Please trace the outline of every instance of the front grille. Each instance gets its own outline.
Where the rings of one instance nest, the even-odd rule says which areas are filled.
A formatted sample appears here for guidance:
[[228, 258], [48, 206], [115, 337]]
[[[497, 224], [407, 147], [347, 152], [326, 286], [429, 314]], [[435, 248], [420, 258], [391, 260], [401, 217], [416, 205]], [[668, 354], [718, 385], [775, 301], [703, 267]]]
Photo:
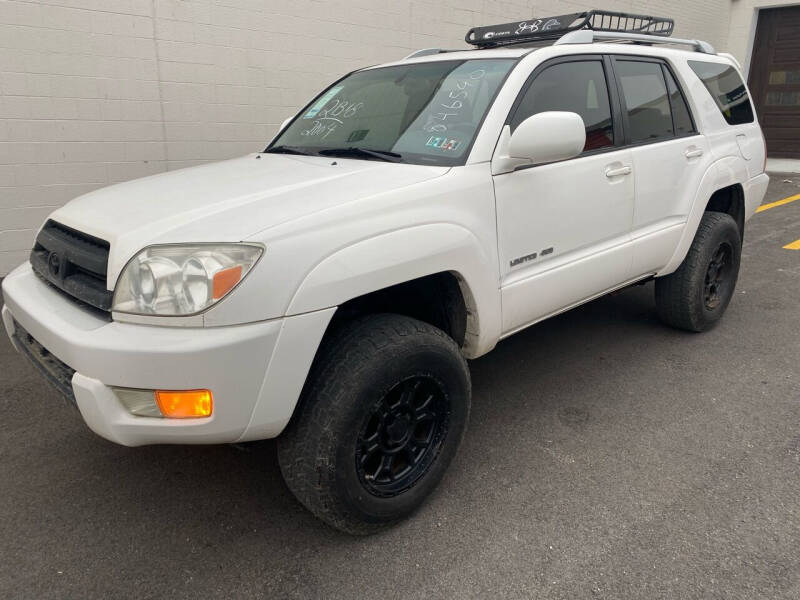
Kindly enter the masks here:
[[71, 381], [75, 371], [52, 354], [14, 320], [15, 331], [13, 337], [16, 345], [44, 377], [67, 401], [70, 406], [77, 409], [77, 405]]
[[35, 272], [46, 281], [64, 292], [86, 304], [106, 312], [110, 310], [113, 293], [107, 290], [106, 275], [110, 243], [77, 231], [49, 219], [38, 236], [30, 257], [31, 264]]

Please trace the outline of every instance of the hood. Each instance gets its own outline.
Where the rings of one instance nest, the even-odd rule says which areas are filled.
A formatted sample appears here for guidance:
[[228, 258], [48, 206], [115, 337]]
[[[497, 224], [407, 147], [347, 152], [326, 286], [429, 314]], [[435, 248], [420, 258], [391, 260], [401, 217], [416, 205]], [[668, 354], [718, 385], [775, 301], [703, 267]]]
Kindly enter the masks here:
[[421, 182], [445, 174], [449, 168], [351, 159], [270, 154], [252, 154], [240, 158], [168, 172], [103, 188], [75, 199], [53, 213], [50, 218], [70, 227], [108, 241], [111, 246], [109, 261], [109, 281], [114, 280], [126, 261], [145, 246], [161, 243], [200, 242], [238, 242], [268, 228], [341, 204]]

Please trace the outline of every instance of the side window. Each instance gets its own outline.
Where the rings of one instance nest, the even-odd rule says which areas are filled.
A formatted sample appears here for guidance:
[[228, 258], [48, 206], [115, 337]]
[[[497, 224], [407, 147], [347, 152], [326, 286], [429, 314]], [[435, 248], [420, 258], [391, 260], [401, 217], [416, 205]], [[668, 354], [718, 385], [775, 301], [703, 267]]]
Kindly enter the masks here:
[[669, 93], [672, 108], [675, 131], [676, 136], [688, 135], [695, 132], [689, 110], [684, 97], [670, 72], [664, 67], [664, 72], [667, 82], [667, 88]]
[[674, 136], [670, 105], [661, 64], [656, 62], [617, 60], [615, 64], [615, 71], [620, 82], [627, 111], [629, 131], [631, 142], [640, 142]]
[[710, 93], [729, 125], [735, 125], [754, 122], [752, 107], [746, 88], [740, 76], [732, 66], [720, 63], [713, 63], [701, 61], [688, 61], [689, 66], [701, 80]]
[[568, 111], [577, 113], [581, 116], [586, 127], [586, 143], [584, 151], [606, 147], [614, 145], [613, 128], [609, 98], [603, 65], [599, 60], [580, 61], [560, 63], [547, 68], [539, 74], [527, 90], [510, 122], [512, 132], [522, 121], [535, 114], [547, 111]]

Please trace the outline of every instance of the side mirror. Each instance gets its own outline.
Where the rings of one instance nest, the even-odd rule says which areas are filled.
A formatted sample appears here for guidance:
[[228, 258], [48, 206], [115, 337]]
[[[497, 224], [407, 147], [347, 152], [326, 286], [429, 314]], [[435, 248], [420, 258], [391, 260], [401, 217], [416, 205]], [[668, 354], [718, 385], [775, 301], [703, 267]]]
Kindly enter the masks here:
[[523, 121], [511, 135], [508, 147], [509, 158], [526, 160], [537, 164], [553, 162], [572, 158], [579, 155], [583, 151], [586, 139], [585, 126], [581, 117], [577, 114], [572, 112], [550, 111], [536, 114]]
[[281, 123], [281, 124], [278, 131], [282, 131], [293, 119], [295, 117], [290, 117], [286, 119]]

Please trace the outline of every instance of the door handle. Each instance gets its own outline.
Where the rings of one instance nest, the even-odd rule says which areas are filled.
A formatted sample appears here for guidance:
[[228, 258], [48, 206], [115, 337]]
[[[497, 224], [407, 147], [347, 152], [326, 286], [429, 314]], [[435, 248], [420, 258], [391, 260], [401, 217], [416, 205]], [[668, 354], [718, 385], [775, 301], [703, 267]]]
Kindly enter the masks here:
[[696, 158], [702, 156], [704, 150], [697, 148], [693, 149], [687, 149], [684, 153], [685, 157], [688, 159]]
[[620, 167], [606, 167], [605, 172], [606, 177], [611, 178], [618, 176], [622, 176], [630, 174], [632, 170], [630, 166], [624, 166]]

